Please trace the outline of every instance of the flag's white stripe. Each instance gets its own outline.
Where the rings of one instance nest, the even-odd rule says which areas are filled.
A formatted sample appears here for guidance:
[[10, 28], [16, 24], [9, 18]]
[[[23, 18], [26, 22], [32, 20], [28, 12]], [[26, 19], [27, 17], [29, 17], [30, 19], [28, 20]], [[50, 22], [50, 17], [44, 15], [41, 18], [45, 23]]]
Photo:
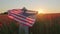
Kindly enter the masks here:
[[23, 24], [25, 24], [29, 26], [33, 26], [32, 25], [23, 21], [19, 20], [16, 18], [12, 16], [10, 16], [14, 18], [13, 19]]
[[33, 20], [33, 22], [25, 19], [17, 16], [13, 14], [10, 14], [13, 16], [19, 19], [23, 20], [32, 24], [35, 22]]

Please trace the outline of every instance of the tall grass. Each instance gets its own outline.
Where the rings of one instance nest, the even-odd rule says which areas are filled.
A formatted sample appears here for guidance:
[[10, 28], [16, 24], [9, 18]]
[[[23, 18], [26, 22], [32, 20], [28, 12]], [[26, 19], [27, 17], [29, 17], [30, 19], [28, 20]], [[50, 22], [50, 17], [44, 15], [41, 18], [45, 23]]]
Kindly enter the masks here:
[[[35, 23], [32, 28], [28, 28], [31, 30], [29, 30], [30, 34], [60, 34], [60, 17], [53, 17], [49, 19], [47, 19], [44, 17], [37, 17], [37, 19]], [[17, 26], [17, 22], [16, 24], [13, 20], [11, 23], [5, 23], [7, 22], [2, 23], [2, 26], [0, 26], [0, 34], [18, 34], [19, 26]]]

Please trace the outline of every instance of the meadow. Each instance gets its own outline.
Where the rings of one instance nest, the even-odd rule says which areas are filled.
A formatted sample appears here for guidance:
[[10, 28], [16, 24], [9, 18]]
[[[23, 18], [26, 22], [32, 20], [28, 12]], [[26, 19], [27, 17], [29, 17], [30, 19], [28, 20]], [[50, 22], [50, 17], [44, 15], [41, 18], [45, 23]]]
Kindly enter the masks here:
[[[29, 28], [29, 33], [32, 34], [60, 34], [60, 13], [54, 13], [50, 14], [41, 14], [37, 15], [36, 21], [32, 28]], [[16, 21], [7, 17], [7, 14], [3, 14], [1, 15], [0, 16], [0, 34], [18, 34], [19, 32], [18, 33], [19, 29], [19, 23]]]

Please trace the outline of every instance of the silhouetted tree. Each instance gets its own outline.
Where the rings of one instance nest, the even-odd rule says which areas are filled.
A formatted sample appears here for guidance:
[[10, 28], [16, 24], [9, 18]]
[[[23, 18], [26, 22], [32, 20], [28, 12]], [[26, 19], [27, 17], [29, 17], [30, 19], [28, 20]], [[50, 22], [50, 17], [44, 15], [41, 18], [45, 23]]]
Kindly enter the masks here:
[[4, 12], [3, 14], [8, 14], [8, 12]]

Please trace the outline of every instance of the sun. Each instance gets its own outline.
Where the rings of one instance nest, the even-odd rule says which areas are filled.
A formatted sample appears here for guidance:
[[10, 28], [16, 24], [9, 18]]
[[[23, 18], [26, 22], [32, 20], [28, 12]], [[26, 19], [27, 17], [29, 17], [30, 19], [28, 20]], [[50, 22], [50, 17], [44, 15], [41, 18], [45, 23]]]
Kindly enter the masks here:
[[45, 12], [43, 11], [45, 10], [41, 9], [36, 10], [38, 11], [38, 14], [43, 13]]

